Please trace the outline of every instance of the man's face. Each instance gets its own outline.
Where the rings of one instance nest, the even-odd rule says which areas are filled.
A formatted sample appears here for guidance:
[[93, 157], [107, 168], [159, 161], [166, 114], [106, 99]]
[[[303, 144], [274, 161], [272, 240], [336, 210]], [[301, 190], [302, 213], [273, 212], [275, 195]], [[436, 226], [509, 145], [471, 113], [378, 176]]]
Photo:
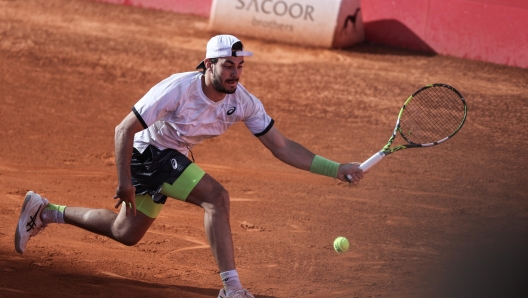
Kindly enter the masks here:
[[230, 94], [234, 93], [238, 84], [239, 79], [241, 75], [244, 62], [244, 57], [227, 57], [223, 58], [218, 58], [217, 64], [211, 64], [212, 78], [212, 82], [214, 87], [216, 91], [223, 93]]

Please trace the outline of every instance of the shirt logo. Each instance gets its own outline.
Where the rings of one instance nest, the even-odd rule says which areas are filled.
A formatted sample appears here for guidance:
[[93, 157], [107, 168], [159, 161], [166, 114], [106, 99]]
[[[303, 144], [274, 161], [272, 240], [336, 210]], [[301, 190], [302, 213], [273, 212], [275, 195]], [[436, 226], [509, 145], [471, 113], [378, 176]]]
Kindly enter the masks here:
[[177, 159], [171, 159], [171, 163], [174, 170], [175, 168], [175, 171], [178, 167], [178, 164], [176, 160]]
[[234, 107], [230, 108], [227, 112], [227, 115], [231, 115], [236, 111], [236, 107]]

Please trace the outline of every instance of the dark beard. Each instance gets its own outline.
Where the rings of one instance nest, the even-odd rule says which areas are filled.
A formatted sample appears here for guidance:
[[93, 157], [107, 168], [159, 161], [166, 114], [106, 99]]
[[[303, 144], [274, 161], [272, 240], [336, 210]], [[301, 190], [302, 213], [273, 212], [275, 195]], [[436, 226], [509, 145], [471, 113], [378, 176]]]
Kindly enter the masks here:
[[236, 89], [236, 86], [233, 90], [229, 90], [224, 87], [221, 81], [220, 75], [219, 77], [213, 69], [213, 78], [212, 83], [215, 90], [222, 93], [231, 94], [235, 93]]

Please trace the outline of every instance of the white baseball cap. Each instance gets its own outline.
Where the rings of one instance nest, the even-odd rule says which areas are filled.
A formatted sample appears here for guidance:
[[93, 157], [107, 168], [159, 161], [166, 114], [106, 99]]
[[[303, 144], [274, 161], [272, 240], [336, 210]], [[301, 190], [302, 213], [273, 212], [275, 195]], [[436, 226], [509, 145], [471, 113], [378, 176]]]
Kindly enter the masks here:
[[[252, 56], [253, 54], [252, 52], [244, 51], [233, 51], [232, 46], [237, 42], [241, 41], [233, 35], [218, 35], [213, 37], [208, 41], [206, 51], [206, 58], [234, 57], [245, 56]], [[205, 64], [203, 60], [197, 67], [196, 69], [205, 69]]]

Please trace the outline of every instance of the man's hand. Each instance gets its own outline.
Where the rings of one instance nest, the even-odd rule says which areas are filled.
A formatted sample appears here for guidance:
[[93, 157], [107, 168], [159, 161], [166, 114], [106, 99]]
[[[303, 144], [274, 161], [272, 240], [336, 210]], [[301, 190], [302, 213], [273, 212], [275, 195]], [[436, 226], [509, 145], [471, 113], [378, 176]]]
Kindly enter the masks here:
[[121, 202], [125, 202], [126, 214], [127, 217], [131, 214], [135, 216], [136, 215], [135, 196], [135, 187], [130, 184], [131, 185], [125, 186], [127, 187], [121, 186], [119, 185], [116, 190], [116, 195], [115, 193], [114, 199], [119, 199], [118, 203], [114, 207], [117, 208], [123, 203]]
[[[364, 171], [359, 168], [360, 164], [361, 163], [354, 162], [350, 162], [352, 163], [342, 164], [339, 166], [337, 178], [342, 181], [347, 182], [354, 184], [358, 183], [360, 180], [364, 178]], [[351, 179], [348, 178], [347, 175], [351, 175]]]

